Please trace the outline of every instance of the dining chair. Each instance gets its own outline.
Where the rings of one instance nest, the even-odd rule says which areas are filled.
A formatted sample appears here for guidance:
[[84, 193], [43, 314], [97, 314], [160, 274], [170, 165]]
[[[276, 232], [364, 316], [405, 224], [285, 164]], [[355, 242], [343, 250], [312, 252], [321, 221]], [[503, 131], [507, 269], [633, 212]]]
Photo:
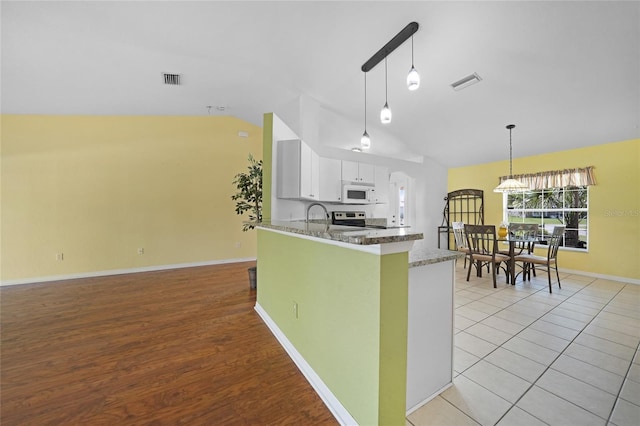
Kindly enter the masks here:
[[456, 250], [465, 254], [464, 263], [464, 268], [466, 268], [467, 263], [467, 259], [469, 256], [469, 250], [466, 239], [464, 231], [464, 222], [452, 222], [452, 226], [455, 242]]
[[[497, 288], [496, 281], [496, 269], [499, 268], [501, 263], [508, 265], [510, 258], [509, 256], [498, 253], [497, 247], [496, 230], [495, 225], [473, 225], [465, 224], [464, 229], [469, 250], [469, 255], [470, 263], [467, 275], [467, 282], [469, 280], [472, 267], [475, 266], [478, 276], [481, 276], [482, 269], [485, 265], [490, 267], [492, 275], [494, 288]], [[509, 273], [508, 268], [505, 268], [507, 279], [507, 284], [509, 281]]]
[[555, 269], [557, 279], [559, 288], [561, 288], [560, 280], [557, 265], [557, 258], [559, 246], [564, 234], [565, 226], [555, 226], [552, 235], [547, 238], [548, 247], [546, 256], [541, 256], [533, 254], [521, 254], [514, 257], [516, 263], [521, 262], [523, 270], [525, 270], [536, 265], [546, 268], [548, 278], [549, 292], [552, 293], [551, 268]]
[[[539, 227], [538, 223], [518, 223], [510, 222], [508, 225], [508, 230], [509, 236], [524, 238], [533, 238], [538, 235]], [[514, 250], [513, 255], [516, 256], [524, 253], [527, 254], [531, 254], [534, 252], [535, 242], [531, 241], [524, 241], [520, 242], [515, 242], [513, 250]], [[531, 263], [527, 268], [522, 270], [524, 279], [532, 273], [535, 278], [536, 274], [535, 267]], [[504, 250], [499, 250], [499, 254], [510, 255], [509, 249]]]

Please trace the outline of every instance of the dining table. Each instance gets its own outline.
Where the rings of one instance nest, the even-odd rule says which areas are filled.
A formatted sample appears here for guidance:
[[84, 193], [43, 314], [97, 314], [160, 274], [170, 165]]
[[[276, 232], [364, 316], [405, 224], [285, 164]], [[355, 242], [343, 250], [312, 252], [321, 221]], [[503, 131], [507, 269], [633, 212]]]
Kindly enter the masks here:
[[497, 241], [500, 242], [507, 243], [509, 247], [509, 272], [511, 285], [515, 285], [515, 279], [517, 275], [515, 269], [516, 246], [519, 242], [528, 253], [533, 252], [533, 248], [536, 242], [537, 243], [545, 242], [539, 236], [512, 234], [514, 233], [509, 233], [504, 237], [497, 237]]

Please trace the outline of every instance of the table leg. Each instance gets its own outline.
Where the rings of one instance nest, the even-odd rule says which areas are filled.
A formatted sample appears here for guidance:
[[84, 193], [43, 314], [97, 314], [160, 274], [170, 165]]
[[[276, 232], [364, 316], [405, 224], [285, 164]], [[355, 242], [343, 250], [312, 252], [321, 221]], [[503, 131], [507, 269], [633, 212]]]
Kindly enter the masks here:
[[511, 285], [515, 285], [515, 275], [516, 277], [515, 270], [515, 241], [509, 241], [509, 254], [510, 258], [509, 261], [509, 265], [511, 281]]

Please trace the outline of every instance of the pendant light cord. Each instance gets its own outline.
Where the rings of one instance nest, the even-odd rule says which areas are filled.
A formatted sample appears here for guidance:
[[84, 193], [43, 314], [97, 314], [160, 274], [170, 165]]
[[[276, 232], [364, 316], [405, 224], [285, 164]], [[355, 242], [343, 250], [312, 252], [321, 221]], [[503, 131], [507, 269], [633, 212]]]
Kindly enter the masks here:
[[364, 108], [364, 116], [365, 130], [365, 134], [366, 132], [366, 124], [367, 118], [366, 120], [367, 114], [367, 91], [366, 76], [366, 72], [364, 72], [364, 99], [365, 103]]
[[512, 177], [512, 136], [511, 131], [512, 133], [512, 128], [509, 128], [510, 136], [510, 168], [509, 179], [513, 178]]
[[389, 104], [388, 103], [387, 86], [387, 79], [388, 81], [387, 74], [387, 58], [385, 55], [385, 105]]
[[412, 68], [414, 68], [414, 53], [413, 38], [413, 34], [411, 37], [411, 47], [412, 51], [411, 49], [412, 55]]

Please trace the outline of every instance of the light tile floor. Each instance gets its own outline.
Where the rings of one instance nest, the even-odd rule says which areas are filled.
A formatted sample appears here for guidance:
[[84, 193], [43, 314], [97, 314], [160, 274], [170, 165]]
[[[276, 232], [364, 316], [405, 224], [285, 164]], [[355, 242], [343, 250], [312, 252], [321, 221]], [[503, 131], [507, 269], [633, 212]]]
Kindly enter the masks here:
[[519, 278], [514, 286], [506, 285], [503, 274], [498, 279], [498, 288], [494, 290], [490, 276], [479, 278], [473, 273], [468, 283], [462, 261], [457, 263], [455, 295], [454, 385], [407, 417], [407, 426], [492, 425], [591, 425], [640, 426], [640, 356], [637, 351], [640, 341], [640, 286], [573, 274], [560, 273], [562, 290], [554, 282], [553, 293], [549, 295], [546, 273], [542, 271], [530, 282], [524, 282]]

